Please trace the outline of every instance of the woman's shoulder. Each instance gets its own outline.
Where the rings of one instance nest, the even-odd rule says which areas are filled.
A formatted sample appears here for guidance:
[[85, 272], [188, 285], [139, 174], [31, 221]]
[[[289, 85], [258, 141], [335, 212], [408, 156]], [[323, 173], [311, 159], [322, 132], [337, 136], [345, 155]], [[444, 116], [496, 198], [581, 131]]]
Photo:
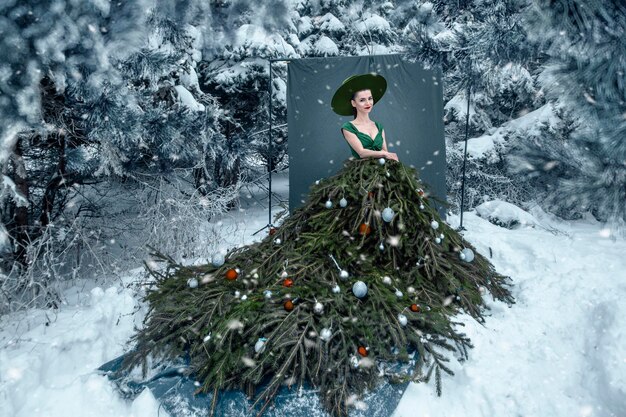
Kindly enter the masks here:
[[354, 133], [355, 132], [355, 128], [353, 124], [352, 123], [348, 121], [349, 122], [346, 122], [342, 125], [342, 129], [344, 129]]

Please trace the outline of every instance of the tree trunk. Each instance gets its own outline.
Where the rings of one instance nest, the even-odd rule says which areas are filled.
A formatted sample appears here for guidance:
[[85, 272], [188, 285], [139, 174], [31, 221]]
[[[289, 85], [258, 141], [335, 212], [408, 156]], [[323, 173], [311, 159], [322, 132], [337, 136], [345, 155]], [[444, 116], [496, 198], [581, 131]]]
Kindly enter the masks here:
[[[14, 218], [13, 239], [14, 245], [14, 255], [16, 260], [20, 266], [25, 267], [27, 262], [26, 255], [29, 242], [29, 204], [24, 204], [16, 203]], [[14, 180], [16, 187], [16, 191], [22, 195], [29, 202], [29, 184], [21, 146], [21, 137], [16, 144], [13, 154], [14, 172], [15, 170]]]
[[60, 185], [64, 184], [65, 180], [66, 170], [65, 147], [65, 135], [61, 133], [58, 137], [59, 142], [58, 144], [59, 158], [58, 167], [55, 173], [48, 183], [44, 195], [42, 202], [42, 209], [40, 217], [40, 224], [42, 228], [46, 227], [50, 222], [50, 216], [54, 207], [55, 198]]

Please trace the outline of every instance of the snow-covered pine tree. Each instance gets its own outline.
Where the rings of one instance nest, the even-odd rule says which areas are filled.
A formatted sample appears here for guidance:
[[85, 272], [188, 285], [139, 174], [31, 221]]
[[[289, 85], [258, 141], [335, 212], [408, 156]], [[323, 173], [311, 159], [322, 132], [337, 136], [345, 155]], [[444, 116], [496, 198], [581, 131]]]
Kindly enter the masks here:
[[[558, 148], [544, 153], [545, 144], [526, 143], [513, 159], [519, 163], [516, 167], [517, 172], [524, 172], [532, 178], [539, 175], [552, 178], [551, 187], [539, 190], [554, 204], [558, 204], [560, 212], [571, 217], [589, 210], [599, 220], [608, 222], [615, 230], [626, 232], [626, 86], [624, 82], [626, 69], [626, 4], [620, 0], [601, 1], [558, 0], [548, 3], [535, 1], [523, 20], [530, 38], [541, 46], [542, 51], [550, 57], [538, 79], [546, 94], [547, 99], [565, 107], [581, 127], [567, 140], [558, 139], [549, 142]], [[564, 170], [569, 175], [561, 175]]]
[[519, 181], [509, 173], [505, 156], [511, 140], [526, 132], [516, 130], [523, 126], [511, 124], [503, 136], [501, 126], [528, 113], [542, 104], [532, 74], [541, 63], [540, 57], [525, 39], [526, 35], [520, 23], [527, 0], [499, 1], [480, 2], [450, 2], [440, 1], [400, 2], [392, 16], [403, 29], [403, 40], [408, 53], [424, 62], [441, 65], [444, 76], [445, 129], [446, 133], [448, 167], [447, 186], [452, 204], [460, 206], [461, 176], [467, 109], [467, 88], [471, 84], [471, 102], [469, 122], [469, 138], [495, 143], [489, 154], [477, 155], [467, 165], [466, 197], [465, 207], [470, 208], [486, 199], [498, 198], [519, 204], [529, 197], [528, 190], [523, 181]]
[[393, 22], [388, 16], [394, 9], [393, 3], [386, 1], [361, 1], [357, 2], [343, 1], [304, 0], [295, 5], [294, 24], [297, 28], [297, 50], [303, 56], [369, 55], [374, 54], [387, 54], [399, 51], [398, 42], [398, 32]]
[[277, 63], [273, 65], [274, 74], [272, 120], [272, 154], [268, 153], [269, 141], [269, 95], [269, 59], [273, 58], [298, 56], [283, 36], [288, 33], [288, 1], [278, 0], [260, 4], [250, 1], [230, 1], [218, 2], [212, 5], [212, 24], [213, 41], [204, 50], [204, 60], [199, 66], [199, 79], [202, 90], [215, 98], [221, 109], [218, 132], [220, 151], [212, 154], [211, 161], [215, 185], [226, 186], [233, 184], [239, 176], [253, 169], [255, 178], [269, 166], [273, 169], [286, 157], [286, 116], [285, 83], [280, 80], [286, 77], [285, 64]]
[[[57, 250], [63, 237], [62, 227], [51, 229], [52, 221], [56, 222], [75, 185], [82, 182], [92, 169], [79, 148], [85, 143], [85, 132], [79, 128], [80, 113], [74, 113], [66, 94], [72, 84], [82, 82], [82, 72], [98, 73], [96, 79], [101, 80], [112, 77], [116, 70], [110, 63], [133, 50], [144, 32], [144, 1], [107, 4], [96, 1], [89, 1], [69, 3], [61, 1], [23, 1], [0, 3], [0, 72], [6, 75], [0, 78], [0, 171], [2, 175], [0, 198], [2, 226], [0, 232], [7, 232], [0, 268], [8, 274], [0, 274], [1, 312], [33, 305], [33, 299], [54, 307], [57, 298], [48, 285], [58, 278], [64, 264], [48, 254], [47, 249]], [[6, 186], [11, 192], [4, 192]]]
[[107, 3], [89, 0], [71, 3], [58, 0], [44, 1], [27, 0], [18, 2], [1, 2], [0, 15], [4, 17], [0, 22], [0, 67], [4, 76], [0, 78], [0, 166], [4, 165], [10, 156], [19, 132], [26, 129], [41, 126], [39, 81], [48, 75], [59, 92], [63, 91], [68, 82], [80, 74], [79, 69], [85, 67], [98, 71], [106, 79], [111, 68], [109, 58], [122, 55], [133, 50], [138, 44], [144, 31], [146, 1]]

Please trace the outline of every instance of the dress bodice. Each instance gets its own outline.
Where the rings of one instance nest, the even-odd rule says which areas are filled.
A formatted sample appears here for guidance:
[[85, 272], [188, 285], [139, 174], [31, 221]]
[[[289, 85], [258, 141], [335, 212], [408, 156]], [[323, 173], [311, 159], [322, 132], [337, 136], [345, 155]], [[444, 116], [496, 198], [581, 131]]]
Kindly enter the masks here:
[[[383, 128], [381, 124], [377, 122], [374, 122], [378, 129], [378, 133], [375, 138], [371, 138], [370, 135], [364, 133], [359, 131], [351, 122], [347, 122], [342, 125], [342, 129], [344, 129], [350, 132], [355, 134], [361, 143], [364, 149], [379, 151], [382, 150], [383, 142], [383, 135], [382, 137]], [[350, 147], [352, 154], [355, 158], [360, 159], [359, 154], [351, 147]]]

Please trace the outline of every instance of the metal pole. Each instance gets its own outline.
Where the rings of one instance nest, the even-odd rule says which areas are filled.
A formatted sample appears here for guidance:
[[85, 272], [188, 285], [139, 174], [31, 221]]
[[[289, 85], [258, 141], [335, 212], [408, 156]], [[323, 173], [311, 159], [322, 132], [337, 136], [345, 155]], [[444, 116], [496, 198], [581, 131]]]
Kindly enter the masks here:
[[465, 191], [466, 165], [467, 155], [467, 145], [469, 129], [469, 117], [470, 105], [471, 83], [471, 77], [472, 75], [470, 70], [470, 79], [468, 83], [467, 92], [467, 105], [466, 118], [465, 139], [464, 154], [462, 172], [462, 181], [461, 198], [461, 202], [460, 225], [459, 230], [465, 230], [463, 227], [464, 197]]
[[269, 139], [268, 154], [267, 158], [268, 162], [269, 192], [268, 224], [268, 227], [272, 228], [272, 218], [271, 214], [272, 206], [272, 100], [272, 85], [273, 81], [272, 66], [272, 59], [269, 62], [269, 89], [268, 87], [269, 95]]

